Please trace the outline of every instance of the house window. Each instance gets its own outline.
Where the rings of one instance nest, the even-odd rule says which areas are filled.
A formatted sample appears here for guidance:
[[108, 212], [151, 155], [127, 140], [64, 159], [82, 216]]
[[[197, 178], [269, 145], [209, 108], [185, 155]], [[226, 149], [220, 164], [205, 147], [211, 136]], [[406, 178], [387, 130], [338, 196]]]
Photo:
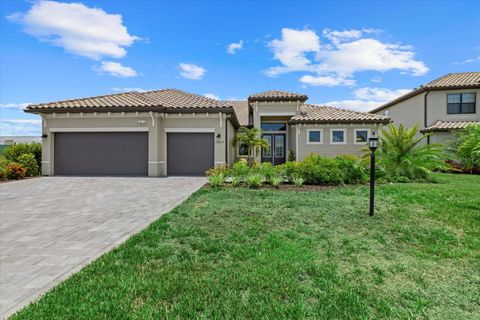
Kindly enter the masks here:
[[332, 129], [331, 132], [331, 144], [345, 144], [346, 142], [345, 138], [346, 134], [346, 130], [344, 129]]
[[475, 113], [476, 95], [475, 93], [460, 93], [456, 94], [447, 94], [447, 114], [464, 114]]
[[248, 156], [248, 145], [244, 143], [241, 143], [239, 146], [239, 155], [242, 156]]
[[322, 144], [323, 142], [323, 134], [322, 130], [314, 129], [308, 129], [307, 132], [307, 144]]
[[384, 116], [389, 116], [389, 110], [385, 110], [384, 112]]
[[356, 144], [364, 144], [368, 141], [369, 131], [370, 130], [362, 129], [355, 129], [354, 142]]
[[286, 123], [262, 123], [261, 126], [261, 130], [264, 131], [286, 131]]

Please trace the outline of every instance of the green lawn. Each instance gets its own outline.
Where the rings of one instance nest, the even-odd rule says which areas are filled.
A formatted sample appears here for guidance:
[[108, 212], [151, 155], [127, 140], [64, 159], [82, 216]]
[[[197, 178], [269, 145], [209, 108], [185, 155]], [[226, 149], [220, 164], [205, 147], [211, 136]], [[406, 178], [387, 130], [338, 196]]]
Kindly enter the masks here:
[[221, 319], [234, 318], [267, 319], [295, 318], [356, 319], [383, 318], [480, 319], [480, 176], [442, 174], [438, 184], [396, 184], [379, 186], [377, 196], [377, 216], [368, 218], [368, 187], [338, 187], [316, 192], [235, 189], [215, 190], [202, 189], [184, 203], [115, 250], [105, 255], [51, 291], [36, 303], [23, 310], [14, 317], [20, 319], [83, 319], [102, 318], [106, 319], [185, 318]]

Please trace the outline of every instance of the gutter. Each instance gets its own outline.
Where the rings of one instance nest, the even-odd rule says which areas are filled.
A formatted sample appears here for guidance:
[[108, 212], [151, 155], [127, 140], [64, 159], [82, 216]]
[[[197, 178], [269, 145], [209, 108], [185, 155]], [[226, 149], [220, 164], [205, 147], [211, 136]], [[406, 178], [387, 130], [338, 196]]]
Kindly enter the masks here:
[[228, 124], [229, 118], [226, 117], [225, 120], [225, 136], [224, 140], [225, 146], [225, 165], [228, 166], [228, 143], [229, 145], [228, 136]]
[[[426, 130], [427, 126], [427, 114], [428, 116], [427, 109], [428, 94], [431, 92], [429, 91], [428, 90], [424, 96], [424, 127]], [[427, 139], [427, 145], [431, 144], [430, 143], [430, 137], [428, 134]]]

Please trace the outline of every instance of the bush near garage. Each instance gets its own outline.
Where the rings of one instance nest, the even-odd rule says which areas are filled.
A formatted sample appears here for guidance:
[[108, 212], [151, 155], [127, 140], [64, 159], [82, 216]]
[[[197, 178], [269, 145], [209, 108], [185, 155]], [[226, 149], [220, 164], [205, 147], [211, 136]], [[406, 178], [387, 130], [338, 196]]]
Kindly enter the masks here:
[[25, 153], [27, 154], [23, 154], [18, 157], [18, 163], [23, 166], [26, 170], [26, 176], [30, 177], [35, 176], [39, 174], [39, 167], [33, 154]]
[[9, 163], [6, 167], [6, 178], [10, 180], [16, 180], [25, 178], [26, 173], [27, 169], [22, 166], [21, 164], [15, 163]]
[[18, 143], [18, 144], [7, 146], [3, 151], [3, 156], [7, 159], [13, 162], [18, 162], [21, 155], [25, 154], [32, 154], [34, 157], [38, 167], [41, 168], [42, 147], [41, 143]]

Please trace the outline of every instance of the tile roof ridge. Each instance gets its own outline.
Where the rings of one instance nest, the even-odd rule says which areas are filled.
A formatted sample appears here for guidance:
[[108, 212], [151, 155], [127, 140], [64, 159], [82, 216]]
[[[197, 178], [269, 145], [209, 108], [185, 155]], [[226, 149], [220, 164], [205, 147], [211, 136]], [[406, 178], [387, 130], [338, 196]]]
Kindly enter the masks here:
[[110, 97], [126, 95], [128, 96], [133, 95], [138, 98], [140, 97], [134, 93], [141, 93], [137, 91], [127, 91], [125, 92], [121, 92], [117, 93], [107, 94], [96, 96], [80, 97], [82, 98], [75, 98], [60, 100], [49, 102], [45, 102], [41, 103], [31, 104], [26, 107], [27, 108], [31, 106], [41, 106], [53, 104], [64, 103], [79, 101], [82, 101], [90, 99], [106, 98]]

